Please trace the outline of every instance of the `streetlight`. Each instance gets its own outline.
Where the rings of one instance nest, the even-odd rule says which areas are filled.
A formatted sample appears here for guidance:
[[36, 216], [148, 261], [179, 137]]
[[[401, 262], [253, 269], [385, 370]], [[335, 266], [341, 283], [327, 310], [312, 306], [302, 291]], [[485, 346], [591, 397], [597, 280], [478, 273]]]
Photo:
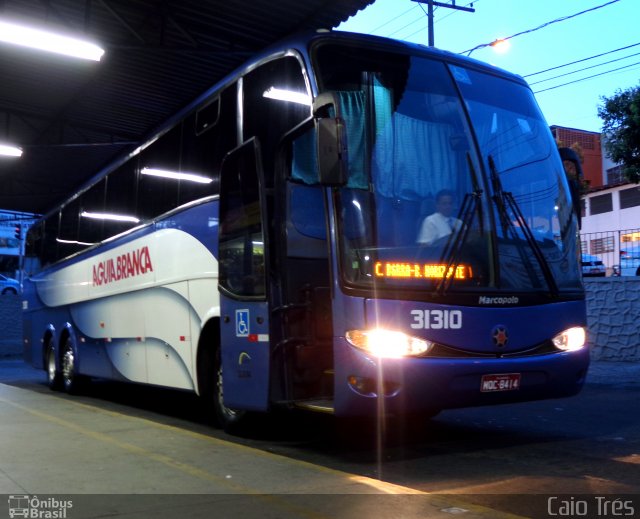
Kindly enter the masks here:
[[511, 45], [508, 39], [499, 38], [490, 44], [494, 51], [500, 54], [504, 54], [509, 51]]

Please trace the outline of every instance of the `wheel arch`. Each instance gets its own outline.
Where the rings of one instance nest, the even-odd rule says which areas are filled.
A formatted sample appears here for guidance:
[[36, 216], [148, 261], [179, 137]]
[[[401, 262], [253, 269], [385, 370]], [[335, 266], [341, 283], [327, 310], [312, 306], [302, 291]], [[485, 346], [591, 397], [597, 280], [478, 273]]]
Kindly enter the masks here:
[[202, 328], [197, 346], [196, 363], [196, 391], [198, 395], [208, 394], [214, 379], [214, 372], [213, 368], [216, 349], [220, 347], [220, 318], [216, 316], [209, 319]]
[[53, 350], [56, 363], [56, 368], [60, 369], [59, 368], [59, 353], [56, 338], [56, 331], [55, 327], [51, 323], [46, 327], [42, 337], [41, 342], [42, 346], [41, 351], [41, 365], [46, 371], [47, 367], [47, 362], [48, 350], [50, 346]]
[[78, 350], [78, 343], [76, 331], [72, 324], [66, 321], [59, 332], [59, 339], [57, 343], [56, 357], [59, 364], [61, 360], [60, 356], [65, 342], [69, 337], [71, 340], [71, 345], [75, 359], [76, 365], [76, 371], [81, 365], [81, 361]]

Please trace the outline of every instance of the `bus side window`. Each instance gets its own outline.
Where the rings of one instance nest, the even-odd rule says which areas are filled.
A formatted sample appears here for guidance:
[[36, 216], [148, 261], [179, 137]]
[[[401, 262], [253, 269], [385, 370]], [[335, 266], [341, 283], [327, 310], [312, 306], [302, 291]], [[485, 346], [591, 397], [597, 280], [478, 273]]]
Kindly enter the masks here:
[[261, 144], [262, 157], [266, 179], [268, 183], [273, 171], [275, 155], [278, 143], [284, 134], [311, 115], [311, 102], [299, 60], [292, 56], [270, 61], [243, 77], [243, 133], [244, 141], [256, 136]]
[[109, 209], [105, 212], [105, 191], [106, 181], [103, 179], [83, 193], [81, 197], [80, 208], [80, 217], [78, 231], [78, 238], [79, 246], [83, 247], [90, 246], [103, 240], [105, 227], [109, 222], [104, 219], [94, 218], [87, 216], [107, 212], [113, 212]]
[[[138, 217], [137, 203], [137, 190], [138, 184], [136, 167], [138, 158], [134, 157], [109, 174], [107, 178], [106, 191], [106, 212], [128, 217]], [[136, 221], [104, 221], [104, 239], [119, 234], [136, 225]]]
[[79, 243], [79, 232], [80, 204], [77, 198], [62, 208], [60, 216], [60, 223], [57, 238], [57, 249], [56, 260], [61, 259], [74, 254], [85, 247]]
[[225, 155], [231, 150], [237, 146], [237, 85], [234, 83], [214, 99], [203, 106], [185, 119], [181, 151], [181, 165], [182, 171], [199, 175], [212, 179], [211, 183], [205, 184], [183, 181], [179, 183], [179, 205], [204, 197], [217, 194], [219, 190], [220, 168]]
[[227, 291], [239, 297], [264, 297], [266, 293], [265, 284], [265, 269], [264, 238], [260, 192], [261, 175], [259, 169], [260, 161], [255, 140], [251, 140], [227, 156], [222, 166], [221, 179], [219, 255], [219, 276], [220, 286]]
[[178, 206], [178, 183], [176, 179], [150, 174], [155, 170], [174, 172], [180, 172], [179, 155], [182, 133], [182, 124], [180, 123], [158, 139], [140, 153], [139, 163], [138, 209], [140, 217], [144, 220], [153, 218], [173, 209]]
[[58, 243], [57, 239], [59, 230], [60, 218], [60, 213], [58, 211], [46, 218], [44, 228], [44, 235], [40, 251], [41, 257], [41, 263], [43, 267], [54, 262], [58, 259], [57, 247], [58, 249]]

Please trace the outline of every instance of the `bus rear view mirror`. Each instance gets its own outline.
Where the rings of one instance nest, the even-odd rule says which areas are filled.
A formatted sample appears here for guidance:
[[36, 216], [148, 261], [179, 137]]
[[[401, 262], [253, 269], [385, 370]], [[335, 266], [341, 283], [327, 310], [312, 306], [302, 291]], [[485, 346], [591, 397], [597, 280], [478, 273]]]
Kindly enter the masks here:
[[558, 151], [559, 151], [562, 161], [568, 161], [574, 165], [575, 169], [575, 176], [581, 181], [583, 177], [583, 173], [579, 156], [573, 149], [565, 147], [561, 147]]
[[573, 202], [574, 210], [578, 219], [579, 226], [581, 227], [581, 184], [583, 180], [583, 172], [580, 159], [577, 153], [572, 148], [562, 147], [558, 150], [563, 163], [568, 162], [573, 165], [574, 172], [569, 172], [565, 167], [565, 171], [569, 185]]
[[319, 181], [322, 185], [341, 186], [345, 185], [347, 180], [347, 153], [346, 130], [344, 122], [341, 118], [322, 118], [317, 120], [317, 148]]
[[320, 185], [343, 186], [347, 181], [347, 142], [345, 122], [343, 118], [339, 94], [335, 92], [325, 92], [318, 95], [313, 103], [313, 113], [316, 120], [318, 171]]

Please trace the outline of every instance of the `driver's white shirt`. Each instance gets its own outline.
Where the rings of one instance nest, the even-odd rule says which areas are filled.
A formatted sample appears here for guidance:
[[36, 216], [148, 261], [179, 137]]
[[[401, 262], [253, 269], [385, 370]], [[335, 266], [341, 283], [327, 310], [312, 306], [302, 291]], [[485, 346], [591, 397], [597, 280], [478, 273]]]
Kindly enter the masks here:
[[424, 219], [420, 228], [416, 241], [419, 243], [430, 244], [439, 239], [447, 236], [453, 232], [451, 231], [458, 230], [461, 226], [461, 221], [453, 217], [448, 218], [437, 212]]

